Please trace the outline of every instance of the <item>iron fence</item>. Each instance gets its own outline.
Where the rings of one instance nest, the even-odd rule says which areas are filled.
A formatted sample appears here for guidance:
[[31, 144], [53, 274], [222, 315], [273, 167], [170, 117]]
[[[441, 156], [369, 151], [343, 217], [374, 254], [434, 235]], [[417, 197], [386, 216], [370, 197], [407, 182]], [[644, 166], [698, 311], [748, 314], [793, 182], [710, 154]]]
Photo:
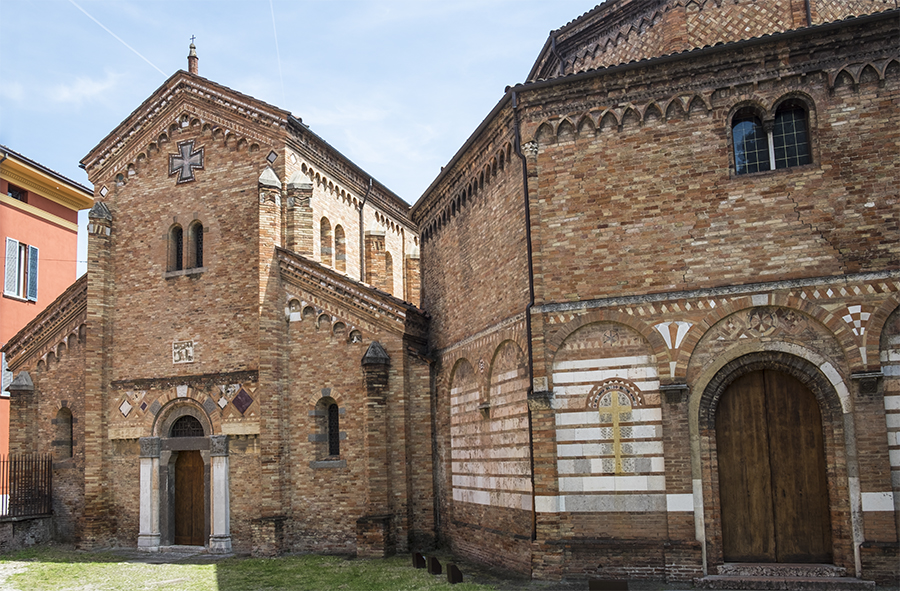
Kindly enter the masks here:
[[16, 455], [0, 456], [0, 517], [19, 517], [52, 514], [52, 455], [28, 454], [26, 455]]

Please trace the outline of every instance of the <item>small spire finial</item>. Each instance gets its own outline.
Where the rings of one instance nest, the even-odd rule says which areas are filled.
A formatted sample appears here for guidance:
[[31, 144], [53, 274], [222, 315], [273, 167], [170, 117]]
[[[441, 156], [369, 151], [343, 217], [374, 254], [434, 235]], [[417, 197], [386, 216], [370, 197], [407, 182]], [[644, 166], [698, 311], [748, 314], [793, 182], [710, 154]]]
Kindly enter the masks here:
[[190, 51], [189, 50], [188, 63], [189, 68], [188, 71], [192, 74], [198, 74], [198, 65], [199, 59], [196, 53], [196, 47], [194, 43], [195, 38], [192, 34], [191, 38]]

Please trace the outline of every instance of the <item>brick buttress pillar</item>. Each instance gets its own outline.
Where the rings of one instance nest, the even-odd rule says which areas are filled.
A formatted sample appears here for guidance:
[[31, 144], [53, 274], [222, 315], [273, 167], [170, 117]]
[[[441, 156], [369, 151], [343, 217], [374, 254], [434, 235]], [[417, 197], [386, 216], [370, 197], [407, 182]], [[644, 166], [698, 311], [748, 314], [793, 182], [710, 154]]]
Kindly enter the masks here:
[[108, 545], [111, 537], [117, 530], [116, 514], [110, 510], [108, 454], [108, 426], [106, 417], [109, 383], [111, 378], [112, 314], [115, 304], [113, 256], [116, 236], [113, 230], [113, 215], [104, 202], [98, 200], [89, 213], [86, 329], [85, 346], [84, 443], [84, 513], [78, 526], [82, 547], [89, 548]]
[[228, 445], [228, 435], [215, 435], [210, 437], [211, 487], [210, 501], [211, 507], [211, 527], [209, 543], [209, 553], [214, 554], [227, 554], [232, 552], [232, 546], [230, 531], [230, 498], [229, 491], [230, 483]]
[[387, 455], [389, 440], [386, 417], [386, 398], [390, 358], [378, 341], [373, 341], [362, 360], [366, 389], [365, 445], [366, 469], [366, 514], [357, 520], [357, 555], [363, 557], [382, 557], [391, 554], [394, 548], [389, 507], [390, 486]]
[[287, 200], [285, 211], [285, 248], [297, 253], [312, 258], [314, 253], [312, 199], [313, 189], [312, 183], [304, 183], [299, 181], [300, 173], [295, 173], [288, 182], [286, 194]]
[[139, 550], [150, 552], [158, 552], [160, 545], [160, 504], [159, 483], [160, 437], [143, 437], [139, 439], [140, 451], [140, 493], [139, 532], [137, 546]]

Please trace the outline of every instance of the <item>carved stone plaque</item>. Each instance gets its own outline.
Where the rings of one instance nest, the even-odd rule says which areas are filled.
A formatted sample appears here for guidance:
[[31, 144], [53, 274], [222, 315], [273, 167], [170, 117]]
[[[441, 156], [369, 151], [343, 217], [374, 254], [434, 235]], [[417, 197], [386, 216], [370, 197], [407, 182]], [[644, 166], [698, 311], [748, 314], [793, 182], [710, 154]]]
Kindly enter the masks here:
[[182, 341], [180, 342], [174, 342], [172, 352], [174, 364], [185, 363], [194, 363], [194, 341]]

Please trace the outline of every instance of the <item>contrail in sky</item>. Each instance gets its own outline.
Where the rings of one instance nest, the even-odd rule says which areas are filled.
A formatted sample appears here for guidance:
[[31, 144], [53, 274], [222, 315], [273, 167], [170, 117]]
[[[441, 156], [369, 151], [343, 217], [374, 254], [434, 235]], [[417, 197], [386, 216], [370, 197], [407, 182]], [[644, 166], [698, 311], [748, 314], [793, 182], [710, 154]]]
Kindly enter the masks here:
[[147, 63], [162, 74], [165, 78], [166, 74], [159, 68], [120, 38], [86, 11], [73, 0], [69, 0], [69, 2], [107, 32]]
[[269, 0], [272, 17], [274, 38], [275, 38], [276, 52], [281, 83], [282, 97], [282, 108], [286, 107], [287, 101], [286, 101], [284, 84], [281, 64], [280, 59], [280, 53], [278, 45], [276, 23], [274, 12], [274, 8], [272, 0]]

